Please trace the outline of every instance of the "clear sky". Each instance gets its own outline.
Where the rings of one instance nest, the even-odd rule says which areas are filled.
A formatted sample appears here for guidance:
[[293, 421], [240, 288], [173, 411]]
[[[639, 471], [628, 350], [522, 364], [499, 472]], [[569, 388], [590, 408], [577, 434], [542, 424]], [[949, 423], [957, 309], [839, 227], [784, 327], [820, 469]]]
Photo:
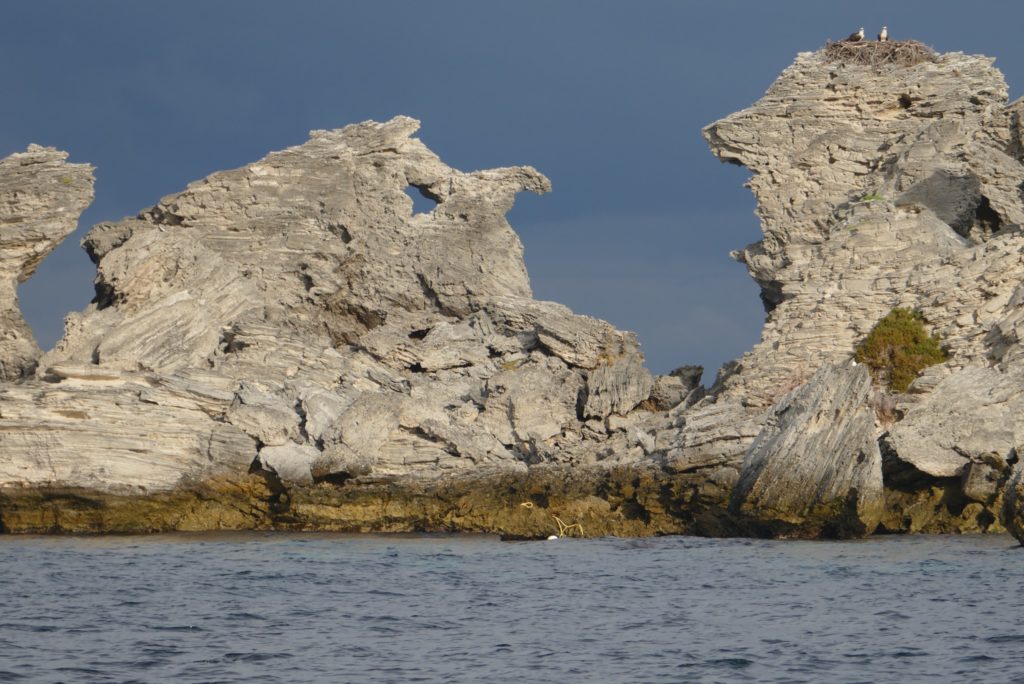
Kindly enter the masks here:
[[463, 170], [533, 164], [553, 181], [553, 193], [540, 197], [522, 193], [508, 218], [523, 240], [535, 295], [637, 332], [651, 368], [658, 373], [695, 362], [708, 368], [706, 377], [756, 342], [763, 319], [757, 287], [727, 253], [761, 237], [745, 170], [715, 161], [700, 135], [702, 126], [754, 102], [800, 51], [814, 50], [863, 26], [870, 36], [887, 23], [892, 39], [916, 38], [939, 50], [993, 55], [1006, 76], [1013, 100], [1024, 90], [1024, 3], [1019, 0], [962, 2], [950, 0], [830, 2], [819, 0], [600, 1], [522, 0], [501, 3], [470, 0], [326, 2], [235, 0], [178, 0], [174, 2], [7, 0], [0, 15], [0, 157], [35, 143], [64, 148], [74, 161], [96, 165], [96, 199], [72, 235], [19, 290], [23, 309], [42, 346], [53, 346], [67, 312], [83, 308], [92, 297], [93, 267], [77, 243], [92, 224], [131, 215], [216, 170], [233, 168], [306, 139], [308, 130], [406, 114], [422, 120], [420, 136], [447, 164]]

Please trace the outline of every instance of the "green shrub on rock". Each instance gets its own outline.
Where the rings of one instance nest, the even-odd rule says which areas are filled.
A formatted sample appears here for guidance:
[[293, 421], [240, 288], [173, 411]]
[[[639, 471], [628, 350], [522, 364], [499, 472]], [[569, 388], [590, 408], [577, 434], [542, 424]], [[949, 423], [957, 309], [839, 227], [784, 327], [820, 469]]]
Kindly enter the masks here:
[[904, 392], [923, 369], [929, 366], [944, 362], [948, 355], [941, 345], [938, 334], [929, 335], [924, 326], [924, 320], [921, 312], [907, 308], [895, 308], [879, 321], [856, 350], [855, 360], [868, 366], [877, 382], [885, 384], [893, 391]]

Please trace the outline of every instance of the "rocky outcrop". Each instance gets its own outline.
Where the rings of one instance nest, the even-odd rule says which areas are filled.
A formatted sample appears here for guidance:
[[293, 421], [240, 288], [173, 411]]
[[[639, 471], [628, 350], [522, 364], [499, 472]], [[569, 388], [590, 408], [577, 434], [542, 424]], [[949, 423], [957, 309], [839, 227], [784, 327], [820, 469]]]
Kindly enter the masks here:
[[88, 165], [66, 163], [67, 153], [31, 144], [26, 151], [0, 160], [0, 331], [0, 381], [15, 380], [32, 373], [41, 352], [21, 314], [16, 291], [17, 285], [31, 277], [44, 258], [76, 228], [79, 215], [91, 202], [93, 195], [93, 169]]
[[759, 284], [768, 317], [760, 342], [720, 384], [721, 394], [765, 405], [808, 379], [823, 362], [843, 362], [878, 320], [898, 305], [919, 309], [950, 350], [950, 367], [987, 366], [1004, 358], [1016, 339], [1014, 332], [1020, 313], [1024, 204], [1018, 185], [1024, 177], [1018, 122], [1021, 104], [1006, 105], [1007, 86], [990, 58], [951, 53], [911, 66], [873, 67], [833, 63], [820, 52], [801, 54], [754, 106], [708, 126], [704, 133], [714, 153], [722, 160], [743, 165], [755, 172], [749, 184], [757, 198], [764, 239], [735, 253]]
[[[386, 478], [424, 480], [500, 470], [523, 474], [531, 464], [593, 464], [612, 431], [609, 420], [623, 419], [649, 399], [654, 382], [644, 365], [634, 336], [560, 306], [532, 299], [519, 240], [503, 218], [518, 191], [546, 192], [549, 181], [529, 166], [464, 174], [448, 167], [412, 135], [419, 122], [401, 117], [383, 124], [369, 123], [313, 133], [309, 141], [234, 171], [217, 173], [125, 221], [97, 225], [82, 242], [97, 266], [96, 299], [85, 312], [69, 316], [64, 338], [41, 359], [38, 377], [0, 390], [5, 436], [0, 442], [0, 482], [9, 486], [78, 487], [111, 494], [154, 493], [252, 470], [282, 488]], [[413, 188], [437, 202], [431, 212], [415, 213], [406, 191]]]
[[[67, 316], [64, 338], [40, 356], [19, 317], [13, 287], [72, 224], [91, 193], [89, 169], [64, 164], [62, 153], [35, 148], [0, 163], [0, 190], [12, 212], [0, 216], [11, 286], [0, 401], [0, 531], [142, 531], [231, 527], [362, 531], [475, 530], [526, 538], [559, 534], [655, 534], [857, 536], [879, 531], [975, 531], [1019, 529], [1024, 245], [1022, 104], [1006, 104], [1006, 84], [988, 58], [958, 54], [928, 56], [917, 63], [864, 66], [835, 61], [824, 51], [799, 55], [759, 102], [704, 129], [718, 158], [750, 167], [765, 239], [736, 253], [759, 284], [768, 316], [761, 342], [740, 360], [724, 366], [710, 391], [700, 386], [701, 368], [687, 367], [652, 378], [633, 335], [532, 296], [519, 240], [505, 219], [517, 192], [550, 190], [548, 179], [528, 166], [465, 173], [448, 166], [414, 137], [418, 122], [405, 117], [313, 133], [306, 143], [197, 182], [130, 218], [93, 227], [82, 243], [97, 267], [96, 298], [85, 311]], [[948, 348], [948, 361], [927, 370], [901, 395], [873, 385], [866, 369], [851, 362], [855, 347], [877, 321], [895, 307], [915, 307]], [[415, 211], [409, 191], [435, 202], [429, 211]]]
[[888, 531], [967, 531], [999, 529], [1000, 490], [1017, 455], [1021, 425], [1018, 403], [1022, 282], [1024, 278], [1024, 196], [1020, 191], [1024, 170], [1020, 130], [1021, 102], [1006, 104], [1006, 85], [990, 58], [956, 53], [932, 56], [915, 64], [867, 66], [832, 61], [828, 51], [801, 54], [755, 105], [708, 126], [703, 133], [718, 158], [750, 168], [764, 239], [733, 254], [759, 283], [768, 317], [760, 343], [720, 377], [713, 391], [719, 399], [735, 399], [751, 406], [767, 406], [806, 382], [823, 363], [845, 363], [876, 322], [897, 306], [918, 309], [949, 352], [948, 362], [925, 373], [905, 395], [890, 396], [881, 390], [872, 398], [883, 459], [885, 506], [878, 525]]

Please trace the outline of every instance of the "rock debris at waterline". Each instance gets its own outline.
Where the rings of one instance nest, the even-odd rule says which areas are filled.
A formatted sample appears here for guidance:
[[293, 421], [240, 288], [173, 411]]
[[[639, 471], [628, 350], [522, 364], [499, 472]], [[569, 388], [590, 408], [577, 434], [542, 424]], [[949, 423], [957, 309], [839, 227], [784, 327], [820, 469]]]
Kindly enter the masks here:
[[[13, 289], [69, 231], [93, 194], [91, 169], [64, 161], [65, 154], [36, 146], [0, 162], [0, 253], [8, 273], [7, 342], [0, 349], [0, 525], [6, 532], [109, 532], [240, 528], [374, 531], [473, 530], [512, 536], [693, 534], [816, 537], [890, 532], [1020, 530], [1023, 289], [1021, 102], [1007, 104], [1007, 86], [989, 58], [952, 53], [910, 65], [869, 66], [837, 63], [822, 52], [800, 54], [757, 103], [704, 129], [714, 155], [749, 168], [765, 238], [734, 253], [758, 283], [768, 315], [761, 342], [703, 389], [693, 368], [654, 378], [646, 369], [635, 336], [551, 302], [533, 300], [519, 239], [504, 218], [519, 191], [548, 192], [549, 180], [528, 166], [465, 173], [449, 167], [413, 136], [420, 123], [405, 117], [313, 133], [308, 141], [238, 169], [214, 174], [131, 218], [95, 226], [82, 243], [97, 266], [96, 299], [85, 311], [68, 316], [64, 336], [53, 350], [41, 354], [22, 320]], [[897, 306], [916, 309], [949, 351], [946, 362], [928, 369], [902, 394], [890, 394], [851, 361], [855, 347], [879, 320]], [[410, 186], [437, 202], [432, 211], [413, 213]]]

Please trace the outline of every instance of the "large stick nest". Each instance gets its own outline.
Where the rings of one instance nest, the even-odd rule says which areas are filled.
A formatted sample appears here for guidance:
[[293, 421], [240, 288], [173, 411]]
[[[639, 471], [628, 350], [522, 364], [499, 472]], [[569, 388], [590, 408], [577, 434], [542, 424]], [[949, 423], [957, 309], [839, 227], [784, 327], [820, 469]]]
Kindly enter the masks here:
[[911, 66], [925, 62], [934, 62], [937, 58], [935, 51], [922, 43], [914, 40], [905, 40], [901, 41], [892, 41], [828, 42], [822, 51], [826, 60], [846, 65], [883, 66], [889, 65], [898, 66]]

